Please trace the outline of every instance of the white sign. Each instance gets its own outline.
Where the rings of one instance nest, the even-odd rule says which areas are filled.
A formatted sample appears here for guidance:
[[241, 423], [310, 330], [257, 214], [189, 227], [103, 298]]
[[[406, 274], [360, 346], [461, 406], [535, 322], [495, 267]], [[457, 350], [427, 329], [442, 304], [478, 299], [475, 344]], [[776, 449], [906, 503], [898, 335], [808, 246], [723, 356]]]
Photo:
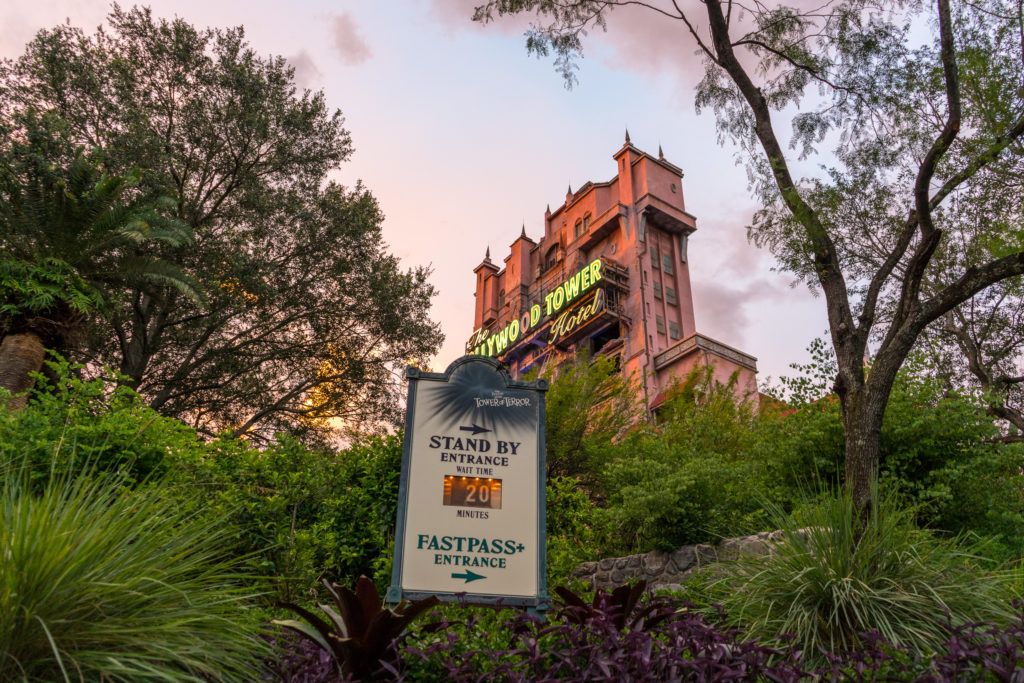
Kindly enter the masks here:
[[530, 383], [512, 381], [494, 359], [466, 356], [453, 363], [444, 374], [421, 373], [411, 368], [407, 372], [410, 382], [394, 571], [388, 600], [432, 594], [451, 599], [464, 592], [466, 601], [537, 606], [546, 600], [545, 571], [543, 425], [546, 382]]

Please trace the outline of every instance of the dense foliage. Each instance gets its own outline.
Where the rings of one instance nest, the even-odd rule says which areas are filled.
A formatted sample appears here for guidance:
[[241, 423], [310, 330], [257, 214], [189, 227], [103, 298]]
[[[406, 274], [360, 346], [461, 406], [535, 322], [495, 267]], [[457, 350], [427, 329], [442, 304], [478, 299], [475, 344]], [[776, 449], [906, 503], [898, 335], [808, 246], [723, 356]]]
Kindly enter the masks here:
[[284, 435], [262, 449], [228, 437], [204, 443], [192, 428], [160, 415], [123, 385], [111, 391], [104, 381], [76, 379], [66, 364], [53, 363], [51, 372], [57, 379], [35, 395], [23, 412], [0, 411], [0, 458], [25, 461], [33, 486], [40, 489], [55, 477], [77, 477], [86, 462], [93, 471], [116, 473], [123, 486], [134, 487], [158, 478], [166, 485], [165, 494], [178, 500], [180, 505], [227, 521], [233, 532], [220, 541], [222, 548], [241, 559], [252, 578], [255, 590], [277, 592], [267, 599], [307, 600], [315, 593], [321, 577], [349, 584], [362, 574], [378, 577], [382, 585], [389, 577], [389, 550], [394, 529], [401, 451], [401, 436], [368, 439], [340, 452], [315, 451]]
[[[574, 564], [600, 558], [708, 542], [773, 528], [766, 507], [790, 510], [809, 494], [838, 491], [844, 471], [842, 418], [839, 403], [827, 394], [829, 353], [819, 341], [816, 361], [796, 368], [798, 375], [784, 381], [791, 404], [765, 402], [755, 415], [753, 405], [735, 401], [734, 387], [713, 383], [707, 370], [697, 370], [678, 384], [652, 424], [639, 424], [611, 440], [584, 432], [579, 450], [589, 455], [575, 477], [548, 478], [549, 578], [553, 585], [566, 580]], [[1021, 445], [1001, 443], [997, 427], [976, 399], [952, 392], [914, 363], [896, 381], [881, 435], [881, 482], [903, 506], [913, 506], [918, 524], [949, 535], [975, 533], [989, 539], [982, 550], [993, 559], [1008, 560], [1024, 557], [1024, 476], [1019, 468]], [[562, 390], [585, 385], [577, 376], [588, 371], [584, 366]]]
[[353, 151], [340, 111], [329, 111], [323, 94], [296, 90], [292, 67], [281, 57], [260, 57], [245, 41], [243, 29], [198, 29], [182, 19], [157, 20], [148, 9], [114, 7], [103, 30], [90, 35], [67, 24], [41, 31], [18, 60], [0, 62], [0, 153], [30, 135], [33, 118], [42, 115], [59, 127], [66, 147], [51, 150], [45, 161], [63, 168], [78, 145], [97, 152], [103, 171], [113, 177], [136, 173], [140, 195], [172, 196], [167, 215], [186, 225], [196, 238], [188, 248], [160, 249], [159, 256], [193, 278], [207, 297], [202, 305], [172, 288], [129, 287], [116, 307], [85, 319], [90, 335], [68, 352], [77, 360], [112, 366], [162, 414], [179, 417], [210, 436], [225, 430], [269, 440], [281, 428], [300, 438], [396, 422], [400, 392], [394, 369], [404, 363], [426, 360], [442, 342], [438, 327], [427, 315], [434, 289], [427, 281], [428, 268], [403, 269], [382, 241], [380, 208], [371, 193], [359, 184], [346, 188], [327, 178]]
[[[156, 190], [139, 190], [140, 172], [133, 168], [123, 176], [105, 174], [102, 169], [102, 154], [95, 150], [88, 154], [69, 143], [59, 119], [29, 111], [15, 117], [23, 127], [22, 134], [0, 143], [0, 386], [17, 395], [31, 387], [30, 374], [41, 369], [45, 350], [67, 352], [80, 338], [91, 318], [124, 305], [127, 291], [142, 291], [149, 297], [168, 288], [199, 305], [203, 298], [195, 282], [176, 265], [159, 256], [160, 248], [179, 248], [191, 242], [191, 232], [184, 223], [167, 217], [174, 200]], [[15, 396], [15, 406], [24, 405], [24, 396]]]
[[[777, 638], [771, 647], [723, 624], [721, 613], [667, 597], [646, 597], [627, 611], [607, 593], [597, 593], [589, 604], [578, 596], [555, 607], [545, 623], [525, 614], [452, 606], [436, 612], [395, 643], [388, 669], [379, 680], [475, 683], [486, 681], [674, 681], [745, 680], [803, 681], [822, 680], [887, 681], [1016, 680], [1024, 663], [1024, 615], [1019, 614], [1007, 625], [975, 624], [943, 628], [943, 640], [931, 654], [889, 643], [876, 632], [863, 633], [858, 648], [821, 653], [808, 662], [807, 652], [789, 638]], [[323, 649], [282, 636], [282, 661], [289, 665], [281, 678], [293, 683], [324, 683], [337, 680], [337, 674]]]
[[[248, 591], [264, 593], [264, 607], [281, 598], [309, 608], [326, 595], [316, 587], [321, 579], [352, 587], [360, 574], [373, 575], [380, 590], [388, 584], [402, 442], [398, 435], [361, 441], [341, 451], [314, 450], [284, 435], [259, 448], [238, 439], [201, 440], [194, 429], [157, 413], [127, 387], [75, 377], [74, 368], [53, 362], [50, 380], [22, 412], [0, 411], [0, 457], [24, 462], [24, 484], [39, 493], [56, 480], [90, 479], [82, 466], [117, 475], [120, 488], [139, 491], [159, 481], [161, 493], [180, 512], [228, 525], [218, 549], [246, 570]], [[796, 507], [798, 525], [835, 526], [806, 521], [813, 510], [805, 495], [831, 495], [842, 467], [841, 424], [835, 402], [825, 399], [755, 413], [732, 399], [732, 387], [713, 384], [702, 370], [681, 382], [656, 422], [609, 436], [583, 431], [579, 477], [551, 477], [548, 483], [549, 587], [565, 586], [578, 562], [731, 536], [780, 526], [783, 511]], [[913, 505], [918, 518], [940, 533], [976, 533], [988, 540], [976, 553], [998, 560], [1020, 557], [1021, 483], [1016, 447], [988, 439], [996, 432], [980, 405], [938, 391], [926, 377], [907, 375], [894, 395], [883, 441], [888, 444], [883, 485], [900, 506]], [[509, 675], [539, 676], [555, 665], [513, 634], [526, 626], [497, 613], [484, 617], [489, 635], [470, 636], [456, 647], [423, 634], [415, 648], [430, 655], [420, 663], [415, 656], [401, 675], [426, 679], [457, 661], [496, 661], [489, 653], [509, 651]], [[886, 549], [951, 576], [963, 566], [991, 567], [914, 528], [910, 515], [897, 511], [878, 520], [881, 542], [862, 550]], [[639, 636], [602, 639], [624, 649], [609, 660], [597, 641], [586, 640], [604, 626], [573, 631], [567, 616], [550, 635], [554, 653], [580, 646], [588, 666], [632, 667], [647, 647]], [[704, 638], [699, 642], [720, 643], [746, 639], [719, 628], [715, 610], [703, 606], [701, 619], [670, 627], [656, 638]], [[991, 580], [984, 590], [960, 590], [959, 600], [986, 598], [992, 611], [964, 609], [964, 620], [991, 618], [1008, 607], [1012, 591]], [[275, 666], [316, 672], [326, 665], [318, 651], [284, 638], [288, 653]], [[941, 652], [947, 628], [940, 608], [929, 607], [931, 640], [906, 652]], [[760, 627], [764, 638], [788, 632], [799, 638], [796, 617]], [[727, 614], [742, 631], [754, 627], [754, 615], [727, 603]], [[690, 599], [718, 600], [716, 590], [699, 581], [687, 591]], [[857, 566], [909, 570], [878, 558], [860, 561], [854, 552], [850, 556]], [[871, 638], [852, 641], [841, 638], [833, 646], [853, 645], [877, 658]], [[926, 666], [904, 653], [884, 665]], [[777, 586], [796, 590], [787, 582], [792, 566], [776, 570]], [[833, 665], [807, 655], [799, 667]], [[765, 603], [798, 607], [797, 600], [779, 598]], [[867, 621], [847, 628], [846, 634], [879, 624]], [[842, 546], [832, 537], [816, 540], [823, 547]], [[891, 642], [883, 652], [903, 652]], [[893, 596], [908, 601], [908, 589]], [[983, 666], [975, 658], [963, 666]]]
[[282, 606], [297, 614], [302, 620], [274, 620], [277, 624], [300, 634], [331, 653], [340, 675], [363, 681], [371, 681], [396, 671], [397, 657], [394, 641], [421, 615], [439, 604], [439, 598], [432, 596], [414, 601], [404, 600], [393, 607], [382, 606], [382, 599], [371, 581], [362, 575], [358, 580], [354, 591], [338, 584], [323, 583], [334, 605], [320, 604], [323, 617], [294, 603], [282, 603]]

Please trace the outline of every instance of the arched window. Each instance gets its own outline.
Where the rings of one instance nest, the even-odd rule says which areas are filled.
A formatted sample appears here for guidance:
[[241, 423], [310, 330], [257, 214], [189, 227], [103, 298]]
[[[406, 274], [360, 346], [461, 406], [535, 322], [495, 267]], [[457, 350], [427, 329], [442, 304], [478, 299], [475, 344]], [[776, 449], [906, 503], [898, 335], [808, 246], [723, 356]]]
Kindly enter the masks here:
[[498, 292], [498, 298], [497, 307], [500, 309], [505, 306], [505, 290], [503, 289]]

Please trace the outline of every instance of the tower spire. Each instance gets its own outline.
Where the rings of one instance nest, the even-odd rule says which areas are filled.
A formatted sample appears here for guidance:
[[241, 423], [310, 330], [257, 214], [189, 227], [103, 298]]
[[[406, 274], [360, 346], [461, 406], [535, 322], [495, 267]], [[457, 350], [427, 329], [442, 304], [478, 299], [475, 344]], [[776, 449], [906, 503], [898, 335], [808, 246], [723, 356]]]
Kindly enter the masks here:
[[631, 144], [630, 136], [628, 130], [628, 128], [626, 128], [625, 133], [625, 144], [627, 145]]
[[526, 238], [525, 227], [525, 223], [523, 223], [522, 228], [521, 234], [521, 238]]
[[661, 144], [659, 143], [658, 153], [659, 157], [659, 160], [664, 160], [664, 155], [663, 153]]
[[489, 244], [487, 248], [486, 247], [485, 257], [485, 261], [489, 261], [490, 259], [490, 255]]

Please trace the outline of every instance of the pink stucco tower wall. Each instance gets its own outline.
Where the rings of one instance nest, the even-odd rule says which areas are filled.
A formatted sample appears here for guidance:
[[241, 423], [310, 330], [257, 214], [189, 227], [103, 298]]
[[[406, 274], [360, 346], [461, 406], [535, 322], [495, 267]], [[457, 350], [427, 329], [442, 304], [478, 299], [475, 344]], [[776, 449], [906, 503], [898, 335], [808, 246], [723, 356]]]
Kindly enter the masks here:
[[[674, 378], [686, 376], [696, 365], [713, 365], [715, 378], [725, 383], [734, 372], [738, 374], [737, 393], [752, 398], [756, 395], [756, 358], [697, 332], [689, 270], [688, 241], [696, 230], [696, 218], [686, 211], [682, 187], [682, 171], [659, 154], [656, 158], [632, 146], [627, 132], [625, 144], [615, 153], [616, 175], [606, 182], [588, 182], [574, 192], [570, 187], [562, 204], [544, 213], [544, 234], [536, 241], [526, 235], [525, 226], [511, 244], [502, 268], [490, 261], [490, 251], [476, 270], [474, 332], [467, 344], [467, 352], [495, 355], [506, 364], [513, 377], [520, 377], [534, 367], [560, 363], [582, 350], [616, 357], [623, 374], [640, 378], [644, 402], [650, 410], [659, 406]], [[565, 306], [553, 312], [546, 297], [565, 283], [589, 284], [579, 273], [595, 276], [584, 293], [574, 294], [575, 288], [565, 288]]]

